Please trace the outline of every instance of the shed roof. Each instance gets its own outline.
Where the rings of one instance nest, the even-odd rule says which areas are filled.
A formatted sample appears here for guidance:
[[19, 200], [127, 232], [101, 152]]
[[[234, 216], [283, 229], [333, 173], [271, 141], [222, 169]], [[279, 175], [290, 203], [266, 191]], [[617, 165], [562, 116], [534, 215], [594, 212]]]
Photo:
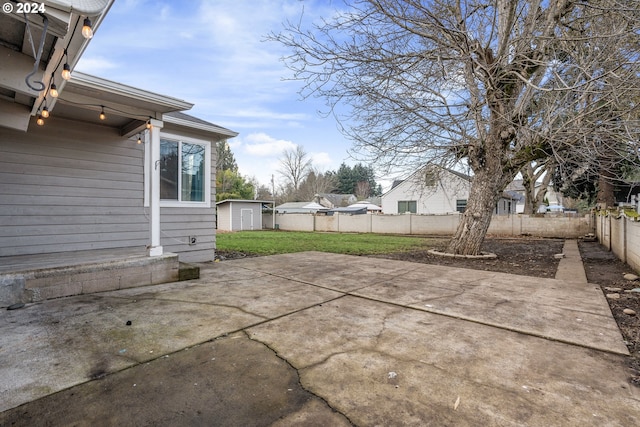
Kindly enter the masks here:
[[255, 203], [261, 203], [259, 204], [267, 203], [271, 204], [275, 202], [272, 201], [262, 200], [242, 199], [226, 199], [215, 203], [218, 205], [225, 203], [234, 202]]
[[367, 201], [359, 201], [359, 202], [349, 205], [348, 208], [357, 208], [355, 209], [361, 208], [365, 208], [370, 211], [382, 211], [381, 207], [371, 202]]

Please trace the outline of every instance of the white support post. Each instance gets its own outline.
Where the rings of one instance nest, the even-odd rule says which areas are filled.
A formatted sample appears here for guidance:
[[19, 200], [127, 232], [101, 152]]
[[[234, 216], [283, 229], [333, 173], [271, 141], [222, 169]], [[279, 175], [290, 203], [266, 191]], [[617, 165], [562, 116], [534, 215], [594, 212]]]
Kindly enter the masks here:
[[150, 140], [150, 145], [151, 175], [150, 198], [149, 202], [150, 206], [150, 244], [148, 248], [148, 256], [159, 256], [163, 254], [163, 248], [160, 243], [160, 131], [163, 126], [163, 122], [155, 119], [151, 119]]

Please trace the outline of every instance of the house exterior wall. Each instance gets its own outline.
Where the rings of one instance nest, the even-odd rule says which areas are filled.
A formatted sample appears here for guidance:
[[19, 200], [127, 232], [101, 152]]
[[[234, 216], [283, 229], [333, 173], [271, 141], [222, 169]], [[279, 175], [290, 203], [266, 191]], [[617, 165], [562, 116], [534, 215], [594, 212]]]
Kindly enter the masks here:
[[149, 226], [143, 208], [143, 149], [133, 141], [122, 139], [115, 129], [61, 120], [50, 120], [45, 126], [34, 126], [26, 133], [0, 128], [0, 256], [22, 255], [96, 249], [145, 246], [149, 238]]
[[[161, 208], [161, 244], [165, 252], [178, 253], [180, 261], [191, 262], [205, 262], [214, 260], [215, 240], [215, 208], [204, 208], [187, 207], [183, 208]], [[196, 244], [189, 244], [189, 237], [196, 237]]]
[[438, 174], [438, 178], [433, 186], [425, 186], [422, 173], [418, 172], [413, 175], [386, 193], [382, 197], [382, 209], [384, 214], [401, 214], [405, 212], [398, 212], [398, 201], [416, 201], [416, 214], [443, 214], [456, 212], [456, 199], [467, 200], [470, 188], [470, 182], [458, 176], [443, 170]]
[[[166, 123], [162, 131], [170, 134], [207, 141], [211, 144], [210, 179], [210, 204], [206, 206], [189, 206], [169, 207], [161, 205], [160, 213], [161, 233], [161, 244], [165, 252], [178, 253], [181, 262], [200, 262], [213, 261], [215, 254], [216, 206], [215, 201], [216, 154], [215, 141], [210, 140], [208, 135], [189, 131]], [[190, 237], [195, 237], [196, 243], [190, 244]]]
[[[116, 129], [68, 120], [48, 120], [45, 126], [31, 126], [27, 134], [0, 127], [0, 256], [25, 255], [85, 250], [136, 247], [145, 248], [149, 241], [149, 208], [144, 208], [144, 146], [120, 136]], [[176, 252], [184, 261], [213, 260], [215, 244], [215, 208], [162, 207], [161, 212], [161, 242], [165, 252]], [[196, 245], [188, 245], [188, 235], [197, 237]]]

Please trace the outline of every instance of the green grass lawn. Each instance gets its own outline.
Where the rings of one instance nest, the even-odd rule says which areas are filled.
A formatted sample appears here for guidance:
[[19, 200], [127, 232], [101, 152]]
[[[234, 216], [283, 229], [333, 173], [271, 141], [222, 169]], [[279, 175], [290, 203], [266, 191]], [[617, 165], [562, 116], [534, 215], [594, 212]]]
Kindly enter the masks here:
[[309, 232], [277, 231], [262, 230], [264, 231], [246, 231], [227, 233], [218, 233], [216, 239], [217, 249], [223, 251], [237, 251], [249, 254], [268, 255], [309, 251], [317, 251], [357, 255], [367, 255], [383, 253], [400, 252], [434, 247], [442, 239], [421, 237], [373, 234], [331, 233]]

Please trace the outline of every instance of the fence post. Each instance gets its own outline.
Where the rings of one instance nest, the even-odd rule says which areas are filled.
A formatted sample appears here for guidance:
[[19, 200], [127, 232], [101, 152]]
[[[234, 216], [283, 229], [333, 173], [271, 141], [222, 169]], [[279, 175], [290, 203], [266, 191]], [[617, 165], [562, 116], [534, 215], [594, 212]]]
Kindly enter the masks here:
[[412, 235], [413, 233], [413, 215], [411, 212], [409, 215], [409, 234]]
[[624, 259], [622, 260], [625, 264], [627, 261], [627, 223], [628, 219], [625, 214], [623, 217], [623, 255]]

